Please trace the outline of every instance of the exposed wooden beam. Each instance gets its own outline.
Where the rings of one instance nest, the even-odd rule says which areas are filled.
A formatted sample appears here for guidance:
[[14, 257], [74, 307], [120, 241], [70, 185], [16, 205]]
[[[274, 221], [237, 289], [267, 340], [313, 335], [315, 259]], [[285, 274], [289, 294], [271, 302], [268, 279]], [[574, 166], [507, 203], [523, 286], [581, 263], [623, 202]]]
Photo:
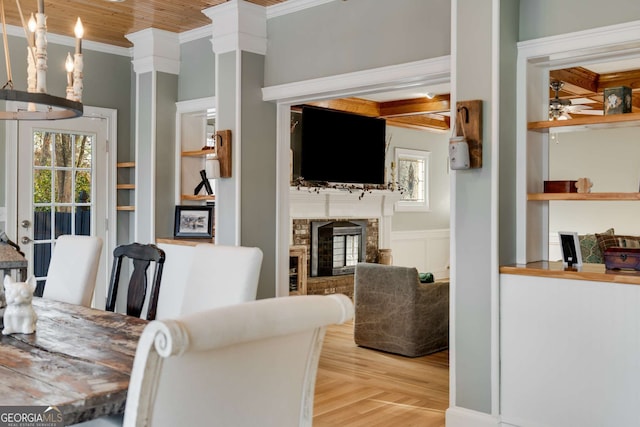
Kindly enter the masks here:
[[380, 110], [379, 105], [376, 101], [371, 101], [359, 98], [342, 98], [306, 103], [308, 105], [348, 112], [371, 117], [380, 117]]
[[425, 115], [413, 115], [411, 116], [402, 116], [387, 118], [386, 121], [388, 126], [402, 127], [421, 130], [436, 130], [445, 131], [450, 129], [450, 118], [447, 116]]
[[550, 80], [559, 80], [565, 82], [562, 91], [577, 95], [584, 95], [598, 91], [598, 84], [600, 75], [582, 67], [574, 67], [566, 69], [556, 70], [550, 72]]
[[419, 98], [402, 100], [385, 102], [380, 103], [380, 117], [387, 118], [414, 115], [418, 115], [426, 113], [448, 112], [450, 109], [450, 95], [448, 94], [437, 96], [431, 99], [425, 98]]
[[629, 71], [619, 72], [614, 73], [602, 74], [600, 77], [599, 83], [598, 92], [602, 92], [606, 88], [622, 86], [627, 86], [633, 89], [640, 89], [640, 70], [633, 70]]

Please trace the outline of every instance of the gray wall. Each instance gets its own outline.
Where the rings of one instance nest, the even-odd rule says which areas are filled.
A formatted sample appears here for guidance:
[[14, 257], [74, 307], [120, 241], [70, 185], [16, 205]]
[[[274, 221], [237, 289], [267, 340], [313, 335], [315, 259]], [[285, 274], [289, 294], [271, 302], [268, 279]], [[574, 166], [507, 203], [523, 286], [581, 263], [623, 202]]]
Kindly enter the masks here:
[[156, 209], [156, 237], [173, 237], [175, 204], [174, 192], [175, 180], [175, 125], [178, 76], [159, 72], [157, 76], [156, 101], [156, 121], [155, 125], [156, 147], [155, 181], [156, 199], [155, 203]]
[[438, 133], [427, 131], [388, 126], [387, 135], [392, 137], [387, 154], [387, 170], [389, 170], [391, 160], [395, 158], [395, 148], [402, 148], [426, 151], [430, 153], [429, 182], [429, 188], [430, 210], [425, 212], [395, 212], [392, 219], [392, 231], [403, 231], [437, 229], [448, 229], [450, 218], [450, 177], [448, 169], [448, 147], [449, 133]]
[[269, 43], [266, 61], [265, 82], [267, 86], [363, 70], [448, 55], [450, 51], [450, 0], [397, 0], [391, 1], [351, 0], [347, 1], [335, 1], [301, 11], [268, 20], [267, 29]]
[[241, 193], [241, 245], [259, 247], [263, 253], [263, 259], [257, 295], [258, 298], [275, 297], [276, 285], [275, 281], [276, 269], [275, 260], [276, 246], [276, 191], [276, 104], [262, 102], [262, 93], [264, 70], [264, 56], [252, 53], [242, 52], [242, 83], [241, 87], [242, 145], [241, 162], [242, 166]]
[[213, 96], [215, 95], [215, 55], [213, 52], [210, 38], [203, 38], [180, 44], [180, 58], [181, 60], [180, 73], [178, 81], [178, 100], [181, 101]]
[[606, 2], [599, 0], [530, 0], [521, 2], [520, 11], [520, 40], [527, 40], [616, 24], [627, 22], [640, 19], [640, 2], [636, 0], [617, 0]]

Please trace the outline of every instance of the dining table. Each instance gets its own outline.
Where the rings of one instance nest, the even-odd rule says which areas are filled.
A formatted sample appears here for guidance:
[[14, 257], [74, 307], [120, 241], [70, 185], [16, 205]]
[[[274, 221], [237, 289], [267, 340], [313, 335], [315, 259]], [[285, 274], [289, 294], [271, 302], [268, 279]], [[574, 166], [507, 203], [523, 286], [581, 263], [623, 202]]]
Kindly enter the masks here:
[[0, 335], [0, 406], [41, 406], [54, 407], [62, 414], [65, 425], [86, 421], [103, 416], [123, 413], [125, 405], [130, 376], [139, 338], [148, 321], [128, 315], [80, 306], [38, 297], [33, 297], [33, 306], [37, 316], [36, 331], [32, 334], [20, 334]]

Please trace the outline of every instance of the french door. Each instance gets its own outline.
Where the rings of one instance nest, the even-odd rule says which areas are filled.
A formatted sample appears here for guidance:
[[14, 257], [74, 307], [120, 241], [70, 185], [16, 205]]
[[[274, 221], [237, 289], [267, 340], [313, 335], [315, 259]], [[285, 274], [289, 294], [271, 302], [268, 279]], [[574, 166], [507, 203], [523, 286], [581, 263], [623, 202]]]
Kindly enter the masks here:
[[104, 241], [97, 280], [95, 300], [98, 305], [103, 304], [106, 284], [106, 226], [108, 197], [107, 144], [108, 121], [104, 118], [83, 117], [74, 119], [55, 121], [18, 121], [18, 157], [17, 228], [18, 242], [28, 261], [29, 274], [33, 274], [39, 283], [35, 295], [41, 295], [47, 275], [50, 258], [57, 238], [62, 234], [100, 236]]

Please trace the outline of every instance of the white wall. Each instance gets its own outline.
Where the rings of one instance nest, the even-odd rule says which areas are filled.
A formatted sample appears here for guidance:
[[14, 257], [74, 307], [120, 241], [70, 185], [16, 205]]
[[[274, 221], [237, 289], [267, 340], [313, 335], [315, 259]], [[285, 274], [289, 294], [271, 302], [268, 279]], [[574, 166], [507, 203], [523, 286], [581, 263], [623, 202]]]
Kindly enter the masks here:
[[450, 209], [450, 177], [448, 167], [448, 146], [449, 132], [435, 132], [387, 126], [387, 137], [392, 137], [387, 154], [387, 171], [390, 171], [390, 163], [395, 157], [395, 148], [401, 148], [426, 151], [430, 153], [429, 178], [429, 188], [430, 210], [423, 212], [395, 212], [393, 217], [392, 230], [397, 231], [442, 229], [449, 229]]
[[[556, 133], [555, 140], [550, 138], [549, 150], [550, 162], [549, 180], [576, 180], [582, 177], [589, 177], [593, 183], [592, 192], [638, 192], [640, 184], [640, 147], [638, 140], [640, 136], [640, 127], [627, 127], [623, 128]], [[636, 220], [640, 215], [640, 202], [634, 201], [605, 202], [597, 201], [551, 201], [549, 212], [549, 232], [554, 235], [558, 231], [575, 231], [581, 234], [602, 232], [613, 226], [617, 234], [627, 234], [640, 235], [640, 223]]]

